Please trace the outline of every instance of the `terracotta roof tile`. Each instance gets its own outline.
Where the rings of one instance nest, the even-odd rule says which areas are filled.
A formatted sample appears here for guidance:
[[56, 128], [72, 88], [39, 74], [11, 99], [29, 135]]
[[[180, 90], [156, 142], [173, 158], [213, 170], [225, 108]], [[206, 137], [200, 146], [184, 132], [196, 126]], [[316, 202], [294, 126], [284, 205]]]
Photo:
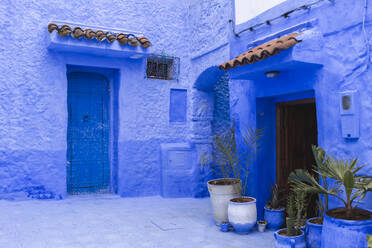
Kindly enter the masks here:
[[122, 45], [126, 45], [128, 43], [128, 39], [127, 35], [126, 35], [122, 33], [121, 33], [117, 35], [117, 39], [120, 44]]
[[70, 26], [65, 24], [60, 27], [54, 23], [49, 23], [48, 28], [49, 34], [56, 30], [59, 36], [64, 37], [70, 36], [76, 39], [84, 38], [88, 40], [95, 38], [100, 42], [106, 40], [111, 43], [116, 40], [122, 45], [128, 44], [132, 46], [137, 46], [141, 45], [144, 48], [149, 48], [152, 44], [146, 37], [142, 36], [137, 37], [132, 34], [126, 34], [120, 33], [118, 34], [107, 32], [100, 30], [93, 31], [92, 29], [88, 28], [84, 30], [80, 27], [76, 27], [72, 30]]
[[87, 28], [86, 30], [85, 28], [84, 34], [85, 32], [85, 37], [87, 40], [91, 40], [92, 39], [96, 36], [95, 32], [91, 29]]
[[294, 38], [300, 34], [298, 33], [292, 33], [292, 34], [284, 36], [274, 40], [272, 40], [254, 48], [250, 50], [219, 66], [219, 70], [228, 70], [237, 66], [242, 65], [252, 64], [265, 59], [269, 57], [280, 53], [280, 51], [288, 49], [292, 47], [301, 41]]
[[79, 27], [75, 27], [72, 33], [72, 34], [74, 38], [78, 39], [84, 36], [84, 31]]

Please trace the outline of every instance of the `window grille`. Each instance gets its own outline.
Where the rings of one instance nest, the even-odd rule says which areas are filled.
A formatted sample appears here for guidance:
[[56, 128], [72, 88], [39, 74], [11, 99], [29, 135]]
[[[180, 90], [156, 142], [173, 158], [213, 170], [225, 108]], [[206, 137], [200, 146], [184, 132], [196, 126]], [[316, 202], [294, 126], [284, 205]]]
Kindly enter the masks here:
[[152, 79], [170, 80], [174, 80], [178, 79], [179, 65], [179, 58], [161, 55], [153, 55], [148, 57], [147, 56], [146, 73], [146, 77]]

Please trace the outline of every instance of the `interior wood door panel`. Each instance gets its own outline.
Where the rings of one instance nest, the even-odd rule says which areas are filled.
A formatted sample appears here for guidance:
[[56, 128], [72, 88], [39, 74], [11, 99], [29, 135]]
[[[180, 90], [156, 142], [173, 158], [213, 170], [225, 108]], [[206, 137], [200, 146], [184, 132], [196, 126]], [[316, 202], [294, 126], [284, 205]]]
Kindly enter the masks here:
[[277, 166], [276, 171], [277, 183], [283, 188], [288, 189], [288, 177], [290, 173], [296, 169], [308, 169], [310, 172], [314, 163], [311, 147], [313, 144], [317, 145], [317, 126], [315, 100], [313, 99], [303, 99], [305, 100], [277, 103]]

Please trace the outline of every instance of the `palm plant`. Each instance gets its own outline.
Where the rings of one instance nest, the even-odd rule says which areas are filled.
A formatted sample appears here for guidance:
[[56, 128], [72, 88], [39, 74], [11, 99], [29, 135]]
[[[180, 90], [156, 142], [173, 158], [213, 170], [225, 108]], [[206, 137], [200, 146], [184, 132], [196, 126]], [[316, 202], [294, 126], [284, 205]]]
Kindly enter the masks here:
[[[339, 187], [334, 187], [330, 188], [328, 185], [327, 178], [323, 176], [318, 174], [319, 180], [314, 176], [307, 171], [301, 169], [297, 169], [289, 175], [289, 182], [291, 183], [292, 189], [294, 192], [300, 191], [302, 192], [323, 195], [324, 197], [324, 203], [320, 197], [318, 199], [318, 204], [319, 206], [321, 219], [323, 220], [323, 213], [328, 210], [329, 195], [335, 194], [339, 191]], [[314, 158], [316, 164], [313, 168], [313, 171], [316, 172], [324, 170], [327, 166], [329, 160], [326, 156], [325, 151], [320, 147], [312, 145], [312, 150]]]
[[343, 187], [346, 195], [346, 201], [340, 196], [336, 193], [331, 195], [333, 195], [344, 203], [346, 210], [346, 215], [349, 219], [352, 215], [352, 211], [357, 207], [357, 203], [365, 198], [368, 191], [372, 191], [371, 184], [372, 178], [365, 176], [358, 176], [357, 174], [365, 165], [357, 166], [358, 162], [358, 158], [349, 160], [339, 159], [332, 157], [328, 160], [328, 165], [317, 172], [324, 177], [330, 178], [334, 179], [339, 187]]
[[209, 164], [214, 173], [224, 178], [231, 178], [231, 177], [242, 180], [242, 195], [245, 195], [245, 190], [247, 185], [249, 170], [250, 166], [255, 160], [260, 143], [259, 142], [263, 134], [262, 130], [250, 128], [245, 132], [243, 133], [241, 142], [237, 142], [236, 138], [235, 121], [233, 124], [226, 132], [213, 136], [213, 144], [215, 151], [213, 157], [213, 163], [208, 163], [207, 154], [202, 155], [202, 164]]
[[[356, 204], [363, 199], [368, 191], [372, 191], [371, 182], [372, 182], [372, 178], [364, 176], [358, 176], [357, 174], [364, 166], [357, 166], [358, 159], [347, 160], [341, 159], [341, 160], [331, 156], [326, 156], [324, 150], [319, 147], [312, 146], [314, 155], [318, 167], [313, 170], [321, 177], [323, 185], [319, 184], [318, 180], [308, 172], [303, 170], [297, 170], [293, 173], [291, 173], [289, 179], [292, 184], [293, 189], [304, 192], [321, 194], [325, 196], [325, 204], [321, 209], [325, 212], [328, 208], [328, 195], [332, 195], [340, 200], [344, 203], [346, 211], [346, 217], [349, 218], [352, 216], [352, 212], [357, 206]], [[334, 186], [330, 188], [327, 183], [327, 177], [335, 180]], [[341, 188], [344, 188], [346, 199], [339, 195]]]

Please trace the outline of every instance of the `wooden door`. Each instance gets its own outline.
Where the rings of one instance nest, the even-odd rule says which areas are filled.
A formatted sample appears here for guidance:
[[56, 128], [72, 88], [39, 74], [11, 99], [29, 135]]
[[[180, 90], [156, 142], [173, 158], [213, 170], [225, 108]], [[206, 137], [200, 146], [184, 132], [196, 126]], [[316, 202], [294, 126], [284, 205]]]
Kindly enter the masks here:
[[302, 100], [277, 103], [277, 154], [276, 178], [280, 187], [288, 189], [288, 177], [291, 172], [299, 168], [311, 170], [315, 162], [312, 155], [311, 145], [317, 145], [317, 126], [315, 100], [313, 99], [304, 99]]

